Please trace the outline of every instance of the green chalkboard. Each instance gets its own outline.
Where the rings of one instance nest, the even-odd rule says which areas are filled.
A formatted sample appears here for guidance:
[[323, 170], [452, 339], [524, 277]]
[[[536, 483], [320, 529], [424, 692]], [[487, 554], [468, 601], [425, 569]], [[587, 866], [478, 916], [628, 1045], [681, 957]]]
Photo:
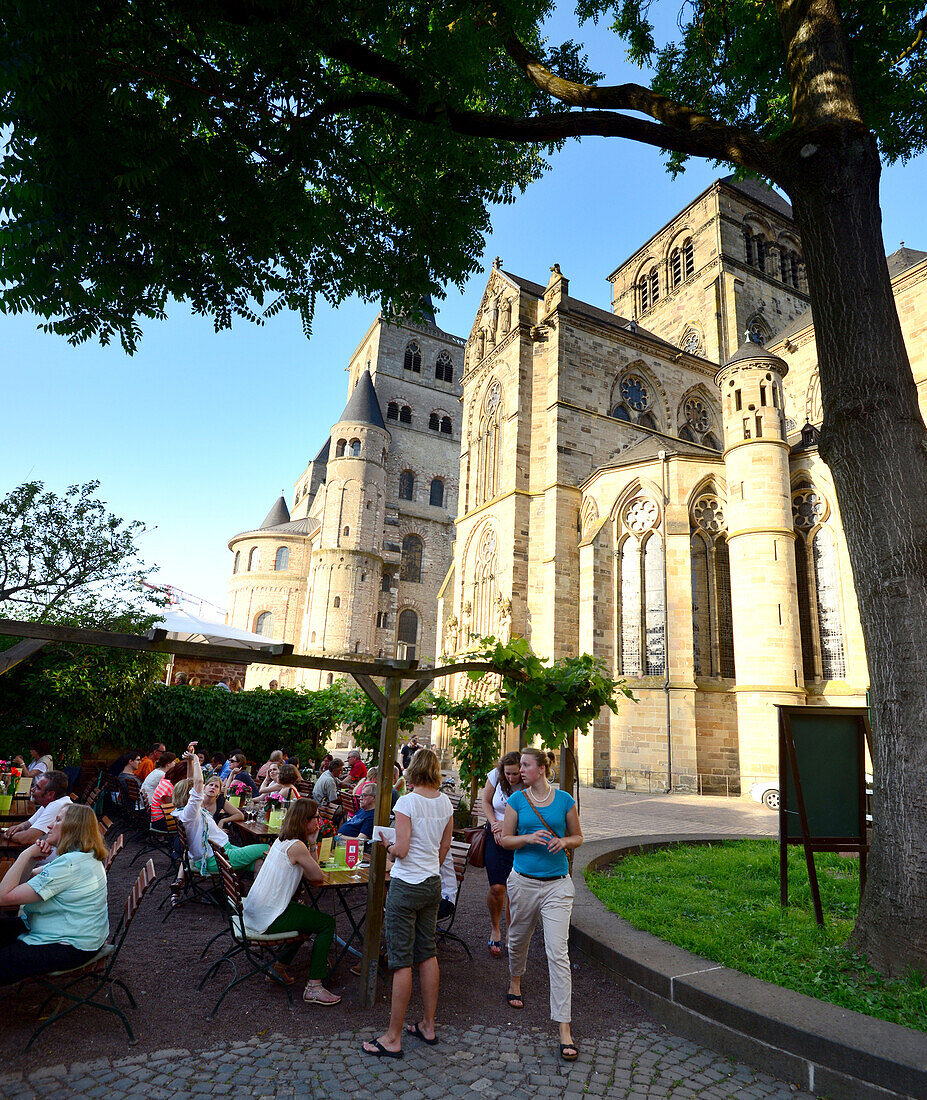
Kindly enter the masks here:
[[[780, 717], [793, 742], [807, 819], [809, 838], [835, 841], [864, 839], [865, 789], [864, 762], [865, 712], [862, 708], [780, 707]], [[801, 839], [803, 835], [798, 800], [791, 768], [786, 757], [782, 762], [780, 781], [783, 790], [786, 831], [789, 840]]]

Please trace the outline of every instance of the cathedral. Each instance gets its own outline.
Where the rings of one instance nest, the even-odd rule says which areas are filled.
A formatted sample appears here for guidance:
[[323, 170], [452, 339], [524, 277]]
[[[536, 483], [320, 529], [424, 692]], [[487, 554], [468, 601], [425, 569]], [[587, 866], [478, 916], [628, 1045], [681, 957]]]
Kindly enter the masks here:
[[[292, 510], [281, 497], [261, 526], [234, 537], [229, 622], [293, 643], [306, 653], [414, 656], [423, 661], [445, 660], [467, 648], [471, 635], [524, 635], [541, 656], [593, 653], [632, 687], [636, 700], [603, 715], [579, 741], [580, 775], [585, 782], [735, 792], [778, 772], [776, 704], [864, 705], [868, 676], [852, 575], [831, 479], [816, 447], [822, 412], [801, 243], [785, 199], [759, 183], [728, 178], [714, 182], [610, 274], [611, 310], [570, 297], [568, 275], [555, 264], [545, 285], [494, 265], [466, 342], [428, 323], [398, 327], [376, 320], [351, 360], [348, 405], [317, 456], [297, 480]], [[927, 388], [927, 254], [903, 247], [888, 257], [899, 313], [919, 391]], [[249, 687], [277, 676], [276, 669], [249, 672]], [[324, 682], [319, 673], [302, 673], [308, 687]]]

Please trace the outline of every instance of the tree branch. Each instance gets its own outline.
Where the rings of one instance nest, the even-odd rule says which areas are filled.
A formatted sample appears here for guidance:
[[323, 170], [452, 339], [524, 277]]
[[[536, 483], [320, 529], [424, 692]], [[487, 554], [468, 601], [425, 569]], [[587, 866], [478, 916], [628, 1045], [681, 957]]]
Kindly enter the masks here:
[[909, 57], [914, 54], [923, 42], [927, 33], [927, 15], [924, 15], [915, 26], [915, 37], [911, 43], [892, 63], [893, 67], [898, 65]]

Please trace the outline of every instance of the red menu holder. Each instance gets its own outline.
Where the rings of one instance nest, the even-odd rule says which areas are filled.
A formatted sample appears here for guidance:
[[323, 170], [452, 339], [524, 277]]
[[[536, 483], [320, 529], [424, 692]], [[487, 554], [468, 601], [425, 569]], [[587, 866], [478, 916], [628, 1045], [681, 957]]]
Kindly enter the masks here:
[[360, 861], [360, 842], [358, 838], [346, 838], [345, 847], [345, 863], [347, 867], [352, 869], [357, 866]]

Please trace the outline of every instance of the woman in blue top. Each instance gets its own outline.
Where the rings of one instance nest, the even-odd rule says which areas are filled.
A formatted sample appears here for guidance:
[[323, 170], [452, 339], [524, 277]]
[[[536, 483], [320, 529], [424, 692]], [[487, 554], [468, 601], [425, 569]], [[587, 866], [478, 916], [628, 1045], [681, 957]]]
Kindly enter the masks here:
[[567, 852], [584, 842], [575, 801], [568, 793], [554, 788], [549, 779], [553, 756], [535, 748], [524, 748], [521, 755], [520, 771], [524, 790], [514, 792], [507, 801], [500, 845], [514, 852], [513, 869], [506, 884], [511, 910], [508, 937], [510, 982], [507, 1000], [513, 1008], [522, 1009], [521, 978], [525, 971], [528, 947], [539, 916], [542, 920], [549, 969], [551, 1018], [559, 1025], [561, 1058], [574, 1062], [579, 1054], [571, 1032], [571, 972], [568, 951], [568, 936], [574, 893]]
[[[21, 853], [0, 884], [0, 905], [21, 905], [20, 916], [0, 918], [0, 985], [12, 983], [30, 975], [75, 968], [91, 960], [105, 943], [109, 932], [106, 876], [102, 866], [107, 854], [95, 815], [89, 806], [71, 805], [43, 838]], [[53, 847], [58, 855], [36, 872], [35, 864], [49, 856]]]

